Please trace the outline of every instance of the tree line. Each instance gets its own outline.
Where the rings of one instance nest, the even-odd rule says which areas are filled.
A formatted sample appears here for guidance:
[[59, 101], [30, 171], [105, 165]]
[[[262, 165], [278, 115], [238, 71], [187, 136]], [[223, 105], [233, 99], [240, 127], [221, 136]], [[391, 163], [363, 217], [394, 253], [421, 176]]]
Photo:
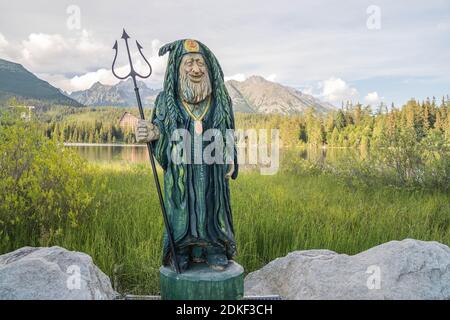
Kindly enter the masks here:
[[417, 143], [431, 133], [441, 136], [445, 141], [450, 142], [450, 103], [449, 99], [442, 98], [441, 102], [437, 103], [435, 98], [420, 102], [413, 99], [409, 101], [401, 108], [396, 108], [393, 104], [389, 110], [383, 103], [375, 112], [368, 106], [364, 107], [360, 104], [353, 105], [348, 103], [340, 109], [323, 117], [315, 115], [310, 109], [300, 123], [299, 132], [299, 140], [307, 144], [319, 146], [326, 145], [334, 147], [359, 147], [368, 148], [372, 144], [389, 137], [394, 139], [396, 135], [408, 133], [413, 135]]
[[[413, 135], [416, 142], [420, 142], [423, 138], [432, 133], [448, 143], [450, 139], [450, 101], [447, 97], [438, 102], [435, 98], [418, 101], [413, 99], [409, 101], [401, 108], [397, 108], [393, 105], [389, 108], [383, 104], [375, 111], [369, 106], [347, 103], [335, 111], [324, 115], [318, 114], [311, 108], [306, 111], [304, 115], [282, 115], [236, 114], [236, 127], [243, 129], [266, 129], [275, 128], [280, 130], [280, 139], [284, 147], [301, 146], [307, 145], [319, 147], [325, 146], [332, 147], [359, 147], [365, 149], [384, 140], [406, 133]], [[128, 108], [99, 107], [97, 108], [55, 108], [38, 115], [44, 124], [44, 131], [46, 136], [59, 141], [85, 143], [135, 143], [136, 139], [132, 128], [123, 128], [119, 126], [119, 119], [125, 111], [137, 115], [134, 109]], [[147, 109], [147, 116], [151, 113]]]
[[[137, 112], [132, 108], [102, 107], [92, 107], [90, 108], [54, 108], [41, 114], [36, 115], [43, 124], [44, 132], [47, 137], [61, 142], [78, 143], [136, 143], [134, 132], [131, 127], [120, 127], [119, 120], [126, 111], [137, 116]], [[149, 117], [150, 110], [146, 110]]]
[[136, 139], [134, 133], [131, 129], [122, 129], [119, 125], [114, 123], [96, 120], [93, 122], [51, 122], [46, 125], [44, 131], [46, 136], [52, 139], [63, 142], [76, 143], [136, 143]]

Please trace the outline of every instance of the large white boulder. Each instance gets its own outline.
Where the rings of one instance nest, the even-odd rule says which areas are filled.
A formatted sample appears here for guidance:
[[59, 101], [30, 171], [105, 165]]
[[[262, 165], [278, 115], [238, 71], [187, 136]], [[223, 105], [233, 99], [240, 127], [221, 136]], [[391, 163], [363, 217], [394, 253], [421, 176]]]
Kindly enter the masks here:
[[64, 300], [69, 299], [82, 300], [105, 299], [114, 299], [117, 295], [111, 285], [109, 278], [98, 268], [94, 264], [90, 256], [80, 252], [69, 251], [60, 247], [25, 247], [0, 256], [0, 299], [59, 299]]
[[286, 299], [435, 299], [450, 299], [450, 247], [434, 241], [427, 242], [410, 239], [406, 239], [402, 241], [393, 241], [377, 246], [358, 254], [351, 256], [327, 250], [315, 250], [295, 251], [282, 258], [278, 258], [257, 271], [250, 273], [245, 279], [245, 295], [251, 296], [258, 295], [279, 295]]

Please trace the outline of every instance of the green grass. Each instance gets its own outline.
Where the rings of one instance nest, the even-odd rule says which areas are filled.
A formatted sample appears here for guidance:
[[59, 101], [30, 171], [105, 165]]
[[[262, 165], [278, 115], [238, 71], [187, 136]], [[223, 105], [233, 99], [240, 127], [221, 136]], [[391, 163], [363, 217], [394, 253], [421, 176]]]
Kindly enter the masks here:
[[[356, 189], [337, 182], [335, 177], [323, 174], [313, 174], [298, 170], [289, 172], [283, 171], [273, 176], [262, 176], [255, 171], [243, 172], [237, 180], [231, 182], [232, 204], [238, 249], [237, 261], [242, 264], [247, 273], [259, 268], [266, 263], [291, 251], [309, 249], [329, 249], [341, 253], [354, 254], [387, 241], [408, 238], [438, 241], [450, 245], [450, 195], [439, 192], [402, 190], [380, 185], [372, 189], [361, 187]], [[84, 223], [77, 228], [65, 231], [61, 239], [54, 243], [72, 250], [82, 251], [91, 255], [98, 266], [110, 276], [116, 289], [122, 293], [145, 294], [157, 294], [159, 290], [158, 270], [161, 260], [162, 219], [153, 180], [148, 167], [141, 165], [116, 165], [97, 165], [96, 174], [106, 179], [105, 189], [98, 192], [96, 206], [91, 209], [89, 221]]]

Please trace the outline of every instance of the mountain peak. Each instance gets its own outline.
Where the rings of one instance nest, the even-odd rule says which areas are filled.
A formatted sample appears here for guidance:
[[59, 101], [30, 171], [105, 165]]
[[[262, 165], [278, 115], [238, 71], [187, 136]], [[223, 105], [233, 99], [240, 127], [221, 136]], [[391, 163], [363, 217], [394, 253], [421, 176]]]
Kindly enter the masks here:
[[[261, 76], [253, 75], [241, 82], [231, 80], [226, 82], [227, 89], [233, 102], [233, 107], [236, 112], [270, 114], [301, 114], [311, 107], [321, 114], [332, 109], [331, 106], [311, 96], [289, 87], [268, 80]], [[86, 105], [95, 106], [132, 106], [136, 105], [133, 80], [130, 78], [112, 86], [107, 86], [94, 84], [90, 89], [72, 93], [71, 97]], [[148, 88], [144, 81], [138, 81], [138, 85], [143, 104], [149, 106], [153, 105], [157, 95], [161, 91]]]
[[233, 101], [235, 111], [239, 112], [248, 112], [247, 109], [257, 113], [272, 114], [300, 114], [305, 112], [308, 108], [312, 108], [318, 112], [323, 113], [332, 110], [332, 106], [310, 95], [305, 94], [293, 88], [268, 80], [261, 76], [253, 75], [241, 82], [237, 81], [227, 82], [228, 91]]
[[228, 82], [233, 83], [238, 82], [242, 83], [249, 82], [254, 82], [256, 83], [261, 82], [259, 83], [266, 82], [272, 82], [263, 77], [258, 75], [252, 75], [248, 77], [241, 81], [242, 80], [240, 80], [231, 79], [225, 82]]
[[[105, 85], [98, 82], [94, 83], [89, 89], [80, 91], [72, 92], [70, 97], [86, 105], [93, 106], [132, 106], [136, 105], [136, 98], [134, 90], [134, 84], [132, 79], [128, 78], [127, 80], [121, 81], [114, 85]], [[138, 81], [137, 83], [139, 88], [142, 101], [145, 106], [152, 106], [156, 97], [160, 90], [155, 90], [147, 87], [143, 81]]]
[[[132, 79], [133, 78], [127, 78], [129, 79], [120, 82], [115, 86], [117, 86], [121, 88], [130, 88], [134, 90], [134, 83]], [[141, 89], [148, 89], [147, 85], [143, 81], [137, 80], [137, 84], [140, 90]]]
[[249, 77], [244, 81], [248, 81], [263, 82], [273, 82], [271, 81], [270, 81], [263, 77], [259, 75], [252, 75]]
[[22, 103], [32, 103], [36, 105], [58, 105], [81, 106], [79, 103], [63, 94], [59, 89], [54, 87], [47, 82], [40, 79], [31, 72], [26, 69], [20, 64], [2, 59], [0, 59], [0, 101], [5, 101], [10, 98], [14, 97]]
[[103, 87], [108, 86], [103, 84], [99, 81], [95, 82], [91, 87], [91, 89], [94, 89]]

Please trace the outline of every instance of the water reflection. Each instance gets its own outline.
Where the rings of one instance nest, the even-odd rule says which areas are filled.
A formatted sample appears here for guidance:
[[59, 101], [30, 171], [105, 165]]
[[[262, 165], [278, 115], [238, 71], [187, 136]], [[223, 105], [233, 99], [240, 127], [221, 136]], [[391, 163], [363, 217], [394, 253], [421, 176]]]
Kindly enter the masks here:
[[68, 146], [66, 147], [74, 148], [80, 156], [90, 162], [114, 162], [118, 161], [134, 163], [144, 163], [149, 161], [148, 154], [147, 150], [145, 145], [106, 145], [108, 146], [100, 145], [77, 145], [75, 146]]
[[[141, 163], [148, 163], [149, 159], [147, 150], [145, 145], [99, 145], [91, 144], [89, 145], [68, 145], [67, 147], [76, 149], [77, 153], [89, 162], [118, 162]], [[295, 150], [281, 150], [280, 155], [282, 164], [291, 157], [297, 157], [315, 162], [335, 162], [345, 160], [351, 158], [356, 159], [360, 159], [365, 156], [358, 150], [350, 148], [305, 148], [307, 149]], [[246, 167], [252, 168], [257, 166], [248, 166], [241, 166], [243, 170]]]

